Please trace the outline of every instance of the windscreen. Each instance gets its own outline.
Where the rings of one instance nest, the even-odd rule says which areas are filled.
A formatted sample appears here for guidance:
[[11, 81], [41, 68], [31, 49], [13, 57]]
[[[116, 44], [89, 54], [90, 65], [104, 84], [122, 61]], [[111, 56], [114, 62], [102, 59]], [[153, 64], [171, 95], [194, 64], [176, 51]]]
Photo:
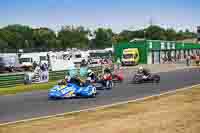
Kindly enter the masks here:
[[47, 60], [46, 56], [40, 56], [40, 61], [43, 61]]
[[21, 58], [20, 61], [23, 62], [31, 62], [31, 58]]
[[74, 56], [77, 58], [81, 58], [81, 54], [78, 54]]
[[123, 57], [124, 59], [128, 59], [133, 58], [133, 54], [124, 54]]

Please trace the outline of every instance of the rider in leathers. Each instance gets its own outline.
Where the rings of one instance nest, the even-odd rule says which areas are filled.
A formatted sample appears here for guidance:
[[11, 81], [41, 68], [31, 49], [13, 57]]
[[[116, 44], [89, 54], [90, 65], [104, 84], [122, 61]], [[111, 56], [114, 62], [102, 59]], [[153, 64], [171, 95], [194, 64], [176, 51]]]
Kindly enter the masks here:
[[140, 67], [137, 73], [140, 74], [142, 74], [144, 79], [147, 79], [150, 75], [149, 71], [148, 70], [143, 68], [144, 67]]

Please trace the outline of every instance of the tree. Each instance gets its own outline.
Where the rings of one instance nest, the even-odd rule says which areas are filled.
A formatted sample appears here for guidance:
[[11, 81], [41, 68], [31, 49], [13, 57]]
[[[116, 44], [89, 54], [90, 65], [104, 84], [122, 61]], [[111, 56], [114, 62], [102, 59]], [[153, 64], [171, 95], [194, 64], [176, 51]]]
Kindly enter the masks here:
[[177, 35], [177, 34], [175, 30], [171, 28], [169, 30], [168, 28], [165, 32], [166, 40], [171, 41], [176, 41], [177, 37], [176, 39]]
[[192, 32], [188, 29], [186, 29], [184, 33], [184, 38], [187, 39], [196, 38], [198, 36], [196, 34]]
[[[30, 45], [27, 45], [27, 44], [26, 40], [32, 42], [33, 38], [32, 39], [33, 35], [33, 29], [28, 26], [24, 26], [16, 24], [17, 25], [9, 25], [6, 27], [2, 28], [3, 32], [5, 33], [2, 33], [7, 35], [4, 35], [5, 40], [8, 42], [9, 47], [14, 48], [19, 48], [30, 47]], [[33, 43], [28, 43], [31, 44]]]
[[21, 47], [21, 46], [23, 42], [22, 36], [18, 33], [16, 32], [12, 32], [8, 30], [3, 29], [0, 31], [0, 35], [1, 37], [0, 38], [8, 43], [8, 48], [16, 48], [14, 49]]
[[126, 30], [122, 31], [119, 35], [121, 40], [124, 41], [128, 41], [132, 40], [136, 38], [144, 39], [145, 37], [145, 33], [147, 32], [143, 29], [141, 30], [132, 31]]
[[176, 40], [180, 41], [178, 40], [184, 40], [184, 33], [181, 29], [180, 31], [176, 33]]
[[43, 27], [35, 29], [31, 28], [32, 27], [16, 24], [14, 25], [9, 25], [0, 29], [0, 48], [3, 49], [5, 48], [10, 49], [33, 48], [42, 48], [47, 50], [46, 48], [54, 49], [57, 48], [90, 48], [88, 47], [95, 48], [102, 48], [111, 47], [113, 44], [124, 41], [129, 41], [136, 38], [144, 38], [154, 40], [167, 40], [171, 41], [189, 39], [197, 38], [197, 34], [192, 32], [188, 29], [182, 31], [176, 32], [173, 28], [165, 29], [159, 26], [155, 25], [149, 26], [148, 28], [134, 31], [128, 30], [123, 30], [120, 34], [113, 33], [112, 29], [98, 28], [90, 37], [91, 31], [81, 26], [76, 27], [72, 26], [65, 26], [59, 31], [57, 36], [54, 31], [48, 28]]
[[61, 27], [63, 28], [59, 31], [58, 36], [58, 40], [60, 40], [62, 45], [62, 47], [67, 48], [73, 47], [78, 48], [87, 48], [89, 44], [88, 35], [89, 31], [85, 29], [85, 28], [81, 26], [77, 27], [69, 26], [64, 26], [66, 27]]
[[0, 49], [3, 49], [8, 48], [8, 43], [4, 40], [0, 38]]
[[132, 31], [127, 30], [123, 30], [119, 35], [123, 41], [129, 41], [133, 39], [132, 36], [133, 38]]
[[43, 28], [34, 29], [33, 34], [34, 44], [36, 48], [52, 48], [54, 47], [53, 43], [56, 43], [56, 36], [53, 30], [52, 30], [48, 28], [43, 27]]
[[114, 35], [111, 29], [98, 28], [95, 32], [95, 37], [93, 41], [94, 41], [93, 48], [102, 48], [111, 47], [112, 45], [112, 38]]
[[152, 40], [166, 40], [165, 31], [166, 30], [158, 26], [154, 25], [153, 26], [149, 26], [146, 30], [145, 28], [146, 33], [144, 34], [146, 34], [146, 38]]

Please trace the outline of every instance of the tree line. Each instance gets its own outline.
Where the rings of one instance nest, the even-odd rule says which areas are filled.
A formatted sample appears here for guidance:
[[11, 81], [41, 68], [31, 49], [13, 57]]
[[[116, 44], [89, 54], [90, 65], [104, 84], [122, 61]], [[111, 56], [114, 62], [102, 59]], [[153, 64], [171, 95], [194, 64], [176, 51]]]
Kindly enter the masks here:
[[147, 28], [133, 31], [129, 30], [124, 30], [118, 34], [113, 32], [112, 29], [100, 28], [97, 29], [93, 32], [86, 28], [82, 26], [76, 26], [78, 27], [70, 26], [63, 26], [59, 32], [55, 33], [52, 29], [44, 27], [38, 28], [32, 28], [28, 26], [16, 24], [14, 25], [9, 25], [0, 29], [0, 50], [7, 49], [18, 49], [35, 48], [52, 49], [59, 48], [63, 49], [68, 48], [99, 48], [111, 47], [115, 43], [123, 41], [129, 41], [135, 38], [142, 38], [154, 40], [163, 40], [174, 41], [195, 38], [197, 35], [187, 29], [184, 31], [176, 31], [172, 28], [168, 29], [165, 29], [159, 26], [155, 25], [150, 26]]

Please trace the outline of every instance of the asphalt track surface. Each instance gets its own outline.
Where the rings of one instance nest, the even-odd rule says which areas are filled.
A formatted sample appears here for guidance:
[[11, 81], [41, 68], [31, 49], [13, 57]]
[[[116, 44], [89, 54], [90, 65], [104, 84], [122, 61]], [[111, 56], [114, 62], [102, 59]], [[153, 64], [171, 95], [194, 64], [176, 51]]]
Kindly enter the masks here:
[[88, 99], [86, 98], [58, 100], [49, 100], [47, 96], [47, 91], [43, 91], [26, 93], [14, 95], [6, 96], [0, 96], [0, 123], [10, 122], [14, 121], [38, 117], [50, 115], [54, 115], [60, 113], [68, 112], [95, 107], [102, 105], [105, 105], [123, 101], [132, 100], [165, 92], [174, 90], [180, 88], [197, 84], [200, 84], [200, 71], [196, 69], [192, 69], [188, 70], [180, 70], [164, 73], [159, 73], [161, 77], [161, 83], [157, 84], [148, 83], [136, 85], [131, 83], [131, 81], [127, 79], [131, 79], [130, 77], [126, 79], [122, 84], [118, 84], [111, 90], [99, 90], [99, 94], [96, 98], [92, 98]]

